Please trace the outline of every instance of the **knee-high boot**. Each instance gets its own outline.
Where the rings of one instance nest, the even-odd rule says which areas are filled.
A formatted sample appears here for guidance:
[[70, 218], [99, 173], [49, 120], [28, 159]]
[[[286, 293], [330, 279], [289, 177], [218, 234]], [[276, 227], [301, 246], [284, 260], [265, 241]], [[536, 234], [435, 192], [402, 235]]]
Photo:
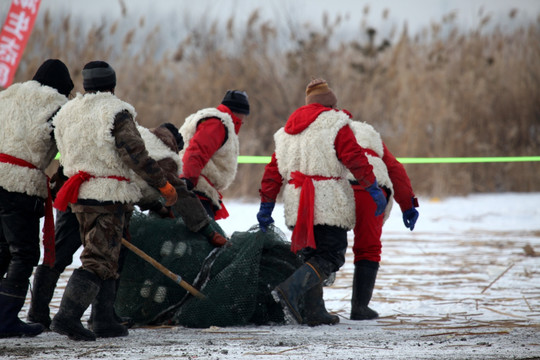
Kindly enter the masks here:
[[351, 304], [352, 305], [350, 319], [353, 320], [366, 320], [378, 318], [378, 313], [367, 306], [371, 300], [379, 265], [380, 263], [366, 260], [361, 260], [354, 264], [355, 266], [353, 285], [353, 290]]
[[300, 267], [287, 279], [276, 287], [271, 293], [276, 302], [278, 302], [282, 307], [286, 318], [289, 322], [301, 324], [304, 322], [303, 321], [298, 304], [300, 299], [308, 290], [321, 283], [323, 279], [320, 272], [315, 266], [308, 262], [307, 262]]
[[92, 327], [93, 331], [97, 337], [119, 337], [128, 335], [128, 328], [120, 324], [114, 310], [114, 304], [116, 297], [116, 279], [107, 279], [102, 282], [101, 288], [94, 301], [92, 304]]
[[314, 286], [304, 294], [304, 323], [310, 326], [327, 325], [333, 325], [339, 323], [339, 317], [331, 314], [326, 309], [323, 297], [323, 286], [321, 282], [320, 284]]
[[71, 339], [76, 340], [95, 341], [96, 337], [94, 333], [83, 326], [81, 322], [81, 318], [86, 310], [94, 300], [99, 292], [102, 280], [95, 274], [82, 269], [75, 269], [69, 280], [63, 295], [59, 311], [53, 319], [50, 326], [52, 330], [63, 335], [67, 335]]
[[[114, 308], [114, 304], [115, 300], [113, 302], [113, 311], [114, 317], [117, 323], [124, 326], [129, 329], [130, 328], [135, 325], [134, 321], [131, 317], [127, 317], [119, 316]], [[93, 322], [95, 317], [94, 315], [95, 307], [93, 303], [91, 313], [88, 319], [87, 325], [89, 329], [93, 331]], [[115, 282], [115, 294], [114, 296], [116, 297], [120, 282], [120, 279], [116, 279]]]
[[13, 284], [4, 279], [0, 287], [0, 338], [30, 336], [35, 336], [43, 332], [44, 328], [41, 324], [28, 324], [22, 321], [17, 317], [24, 304], [28, 288], [28, 284]]
[[52, 299], [56, 285], [60, 275], [58, 271], [45, 265], [39, 265], [34, 272], [34, 277], [31, 301], [27, 319], [31, 323], [38, 323], [42, 325], [46, 328], [49, 328], [51, 322], [49, 305]]

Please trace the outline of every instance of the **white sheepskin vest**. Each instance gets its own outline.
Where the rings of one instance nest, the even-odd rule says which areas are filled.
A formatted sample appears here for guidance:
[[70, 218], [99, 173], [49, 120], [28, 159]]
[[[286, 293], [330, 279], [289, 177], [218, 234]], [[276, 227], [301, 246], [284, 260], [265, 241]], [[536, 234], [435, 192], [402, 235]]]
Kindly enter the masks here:
[[[92, 199], [100, 201], [111, 201], [123, 203], [135, 203], [142, 197], [141, 189], [132, 178], [134, 173], [121, 159], [115, 147], [115, 140], [111, 132], [113, 128], [115, 116], [121, 111], [128, 110], [135, 119], [136, 113], [131, 105], [122, 101], [112, 94], [105, 91], [93, 94], [77, 94], [76, 98], [68, 102], [54, 117], [55, 135], [61, 156], [60, 161], [64, 168], [65, 176], [71, 177], [80, 171], [84, 171], [95, 176], [81, 185], [79, 193], [79, 199]], [[105, 178], [109, 176], [117, 176], [131, 179], [130, 181], [119, 181], [115, 179]]]
[[[137, 127], [145, 143], [145, 145], [150, 157], [157, 161], [169, 158], [174, 160], [178, 166], [179, 175], [182, 168], [182, 162], [179, 154], [173, 151], [154, 134], [147, 128], [139, 125]], [[159, 199], [161, 195], [158, 190], [151, 186], [139, 176], [134, 173], [133, 179], [141, 189], [142, 193], [142, 197], [145, 201], [149, 202], [153, 200]]]
[[44, 171], [53, 159], [57, 152], [56, 145], [51, 136], [53, 129], [51, 122], [46, 121], [69, 99], [56, 90], [32, 80], [27, 82], [14, 84], [0, 93], [0, 153], [4, 153], [26, 161], [34, 165], [35, 169], [0, 162], [0, 186], [6, 190], [46, 198], [48, 194], [48, 182]]
[[[385, 209], [384, 221], [388, 220], [393, 204], [393, 185], [389, 176], [388, 170], [382, 159], [384, 155], [384, 149], [382, 140], [380, 134], [370, 125], [364, 122], [356, 121], [352, 121], [350, 126], [354, 134], [359, 145], [366, 149], [370, 149], [375, 152], [378, 156], [366, 154], [368, 161], [373, 167], [373, 172], [378, 182], [379, 186], [384, 186], [391, 190], [392, 194]], [[347, 179], [354, 180], [354, 176], [349, 171]]]
[[189, 142], [194, 135], [199, 121], [206, 118], [219, 118], [226, 127], [228, 136], [227, 140], [220, 149], [216, 151], [202, 171], [201, 174], [208, 178], [212, 185], [202, 176], [198, 178], [198, 183], [194, 190], [203, 193], [210, 198], [216, 207], [221, 208], [219, 200], [220, 197], [219, 192], [228, 188], [236, 176], [239, 151], [239, 143], [237, 134], [235, 133], [233, 120], [229, 114], [220, 111], [215, 108], [205, 108], [186, 118], [185, 122], [179, 130], [183, 138], [186, 145], [180, 153], [182, 159], [186, 149], [189, 145]]
[[275, 133], [274, 137], [276, 149], [275, 150], [279, 171], [285, 182], [285, 186], [283, 194], [286, 225], [291, 229], [296, 225], [301, 187], [297, 188], [288, 183], [291, 172], [298, 171], [306, 175], [316, 175], [340, 178], [336, 180], [328, 180], [314, 181], [315, 195], [314, 225], [328, 225], [351, 229], [355, 223], [353, 191], [346, 177], [347, 169], [338, 159], [335, 151], [334, 144], [337, 134], [342, 127], [351, 123], [348, 115], [343, 112], [334, 110], [321, 113], [316, 120], [300, 133], [295, 135], [287, 134], [283, 127]]

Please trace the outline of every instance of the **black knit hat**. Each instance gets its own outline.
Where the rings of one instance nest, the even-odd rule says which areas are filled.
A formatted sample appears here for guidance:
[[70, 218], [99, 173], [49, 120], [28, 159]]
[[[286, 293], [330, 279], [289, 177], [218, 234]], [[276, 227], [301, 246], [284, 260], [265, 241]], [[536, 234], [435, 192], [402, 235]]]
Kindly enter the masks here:
[[33, 79], [43, 85], [51, 87], [55, 89], [61, 94], [65, 95], [67, 97], [73, 89], [74, 85], [70, 76], [68, 69], [64, 63], [57, 59], [48, 59], [39, 67], [33, 78]]
[[115, 88], [116, 84], [116, 75], [114, 69], [107, 63], [103, 61], [93, 61], [86, 64], [82, 70], [83, 80], [83, 86], [86, 91], [105, 91], [110, 90]]
[[235, 90], [228, 90], [225, 95], [221, 103], [222, 104], [228, 107], [231, 111], [236, 113], [248, 115], [250, 111], [250, 107], [249, 105], [247, 93], [243, 91]]
[[163, 127], [169, 130], [173, 135], [177, 144], [179, 150], [183, 150], [184, 144], [183, 138], [179, 131], [179, 130], [174, 124], [170, 123], [165, 123], [159, 126]]

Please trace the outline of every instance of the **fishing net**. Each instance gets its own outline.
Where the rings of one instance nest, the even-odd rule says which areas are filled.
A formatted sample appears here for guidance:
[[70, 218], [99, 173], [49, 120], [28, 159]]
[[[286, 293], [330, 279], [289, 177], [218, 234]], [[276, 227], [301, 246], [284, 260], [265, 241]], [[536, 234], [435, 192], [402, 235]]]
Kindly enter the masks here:
[[[163, 219], [135, 211], [130, 224], [131, 240], [133, 244], [204, 294], [204, 299], [195, 297], [139, 256], [126, 249], [115, 306], [118, 315], [131, 317], [139, 325], [171, 324], [199, 328], [214, 326], [239, 326], [249, 324], [285, 323], [281, 307], [273, 300], [270, 291], [294, 272], [303, 262], [290, 251], [290, 243], [279, 229], [272, 226], [263, 234], [256, 225], [245, 232], [234, 232], [230, 238], [230, 246], [215, 249], [202, 235], [188, 231], [181, 219]], [[223, 233], [222, 229], [214, 222], [215, 226]]]

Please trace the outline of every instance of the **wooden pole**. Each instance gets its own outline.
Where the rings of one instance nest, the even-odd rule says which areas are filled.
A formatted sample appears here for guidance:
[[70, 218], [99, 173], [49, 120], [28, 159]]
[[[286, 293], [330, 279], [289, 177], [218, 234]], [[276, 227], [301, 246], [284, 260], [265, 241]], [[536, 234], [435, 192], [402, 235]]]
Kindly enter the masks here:
[[129, 242], [125, 239], [122, 239], [122, 244], [153, 266], [158, 270], [185, 289], [193, 295], [200, 299], [206, 299], [205, 295], [200, 292], [188, 283], [182, 279], [180, 275], [174, 273], [158, 262], [143, 251], [134, 245]]

